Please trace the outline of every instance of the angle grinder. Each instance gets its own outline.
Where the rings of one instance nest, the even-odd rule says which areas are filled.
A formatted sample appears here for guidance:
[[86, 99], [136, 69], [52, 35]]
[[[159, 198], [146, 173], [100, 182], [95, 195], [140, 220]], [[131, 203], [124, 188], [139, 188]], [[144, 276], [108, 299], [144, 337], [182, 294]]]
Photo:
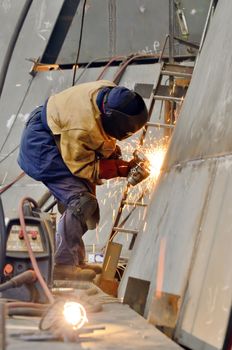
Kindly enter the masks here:
[[148, 159], [141, 150], [137, 150], [137, 148], [133, 153], [133, 161], [135, 165], [130, 169], [127, 179], [128, 183], [134, 186], [136, 185], [145, 179], [150, 175], [150, 163]]

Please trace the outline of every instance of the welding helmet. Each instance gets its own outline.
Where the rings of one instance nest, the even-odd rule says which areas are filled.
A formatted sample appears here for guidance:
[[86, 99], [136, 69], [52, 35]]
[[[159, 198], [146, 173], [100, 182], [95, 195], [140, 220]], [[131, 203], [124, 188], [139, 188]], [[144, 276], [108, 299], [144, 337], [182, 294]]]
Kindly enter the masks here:
[[101, 107], [102, 114], [101, 119], [104, 131], [110, 136], [118, 140], [122, 140], [130, 136], [136, 132], [144, 126], [148, 120], [148, 112], [145, 104], [143, 99], [140, 95], [135, 92], [124, 87], [116, 87], [112, 88], [104, 88], [102, 94], [103, 92], [103, 97]]

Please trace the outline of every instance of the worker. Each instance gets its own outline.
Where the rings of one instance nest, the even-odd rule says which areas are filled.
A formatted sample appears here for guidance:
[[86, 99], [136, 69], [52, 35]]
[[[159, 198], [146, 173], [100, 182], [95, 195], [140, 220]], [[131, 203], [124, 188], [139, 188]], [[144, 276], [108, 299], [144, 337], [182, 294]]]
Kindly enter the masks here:
[[102, 179], [109, 179], [117, 177], [126, 177], [134, 161], [126, 161], [121, 158], [120, 149], [116, 144], [116, 140], [122, 140], [132, 135], [144, 126], [148, 119], [148, 113], [144, 101], [140, 95], [122, 86], [117, 86], [109, 80], [98, 81], [80, 84], [69, 88], [48, 98], [44, 105], [33, 110], [26, 123], [21, 139], [18, 162], [23, 171], [34, 179], [42, 182], [47, 187], [57, 200], [65, 209], [59, 221], [57, 229], [54, 274], [54, 278], [59, 279], [67, 278], [92, 280], [101, 270], [99, 266], [85, 263], [85, 249], [82, 237], [87, 230], [95, 229], [99, 221], [99, 208], [95, 193], [95, 186], [102, 183]]

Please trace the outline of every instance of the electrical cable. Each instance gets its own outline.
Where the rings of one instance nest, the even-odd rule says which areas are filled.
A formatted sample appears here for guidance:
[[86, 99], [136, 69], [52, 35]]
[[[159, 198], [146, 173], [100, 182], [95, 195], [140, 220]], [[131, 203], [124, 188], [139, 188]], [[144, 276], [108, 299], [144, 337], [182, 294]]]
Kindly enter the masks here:
[[84, 0], [83, 5], [81, 19], [81, 26], [79, 39], [78, 46], [77, 54], [74, 68], [74, 71], [72, 85], [73, 87], [75, 84], [75, 79], [77, 67], [77, 65], [79, 58], [81, 45], [82, 39], [84, 21], [85, 13], [86, 0]]
[[42, 303], [40, 306], [41, 307], [37, 309], [37, 308], [30, 307], [29, 305], [25, 307], [20, 307], [20, 306], [13, 308], [8, 309], [8, 315], [9, 317], [14, 316], [20, 316], [35, 317], [39, 317], [43, 316], [43, 315], [46, 310], [46, 309], [41, 308]]
[[[16, 114], [16, 116], [12, 124], [10, 129], [7, 134], [5, 139], [0, 149], [0, 154], [2, 151], [2, 150], [6, 143], [11, 133], [17, 119], [18, 115], [27, 96], [32, 82], [34, 78], [34, 76], [33, 76], [29, 84], [25, 94], [21, 103]], [[86, 0], [84, 2], [82, 14], [81, 31], [79, 41], [78, 50], [75, 67], [74, 70], [74, 76], [73, 78], [75, 82], [75, 80], [76, 68], [78, 59], [79, 59], [80, 48], [81, 46], [82, 34], [84, 19], [84, 12], [86, 1]], [[19, 145], [17, 145], [14, 149], [7, 154], [4, 158], [0, 160], [0, 164], [1, 163], [9, 157], [14, 151], [18, 149]], [[25, 7], [26, 9], [27, 7], [29, 11], [28, 5], [30, 6], [28, 3]], [[25, 16], [28, 13], [24, 10], [23, 12], [24, 14], [26, 12]], [[1, 83], [1, 74], [0, 76], [0, 85]], [[9, 58], [7, 61], [9, 66]], [[30, 0], [29, 3], [30, 3], [34, 0]], [[16, 41], [17, 40], [14, 40], [14, 46]]]
[[28, 237], [26, 230], [26, 226], [24, 216], [23, 208], [24, 202], [28, 201], [28, 202], [33, 204], [35, 207], [39, 207], [38, 206], [37, 202], [33, 199], [29, 197], [25, 197], [20, 201], [19, 210], [19, 216], [21, 227], [23, 231], [24, 238], [27, 248], [28, 252], [31, 262], [33, 268], [36, 274], [38, 280], [49, 302], [52, 303], [54, 302], [54, 298], [45, 281], [43, 278], [38, 266], [38, 265], [31, 247], [29, 238]]
[[34, 271], [32, 270], [27, 270], [22, 273], [11, 278], [11, 279], [0, 285], [0, 292], [13, 288], [19, 287], [24, 284], [33, 284], [37, 279], [37, 277]]
[[6, 304], [7, 312], [8, 316], [13, 316], [18, 315], [22, 316], [41, 317], [48, 308], [50, 304], [43, 304], [30, 302], [16, 301], [11, 301]]

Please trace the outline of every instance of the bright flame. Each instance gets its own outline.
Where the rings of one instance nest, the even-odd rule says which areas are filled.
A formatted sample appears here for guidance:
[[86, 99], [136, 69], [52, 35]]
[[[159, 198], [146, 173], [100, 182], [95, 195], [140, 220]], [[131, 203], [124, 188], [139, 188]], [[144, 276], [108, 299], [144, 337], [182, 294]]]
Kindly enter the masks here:
[[148, 159], [150, 163], [150, 177], [154, 180], [156, 180], [158, 177], [160, 173], [161, 168], [163, 163], [166, 152], [166, 148], [162, 147], [159, 147], [155, 148], [145, 152], [145, 154]]
[[85, 309], [84, 308], [82, 305], [76, 302], [67, 302], [64, 304], [64, 308], [63, 313], [65, 319], [68, 324], [72, 325], [74, 329], [80, 329], [88, 321]]

